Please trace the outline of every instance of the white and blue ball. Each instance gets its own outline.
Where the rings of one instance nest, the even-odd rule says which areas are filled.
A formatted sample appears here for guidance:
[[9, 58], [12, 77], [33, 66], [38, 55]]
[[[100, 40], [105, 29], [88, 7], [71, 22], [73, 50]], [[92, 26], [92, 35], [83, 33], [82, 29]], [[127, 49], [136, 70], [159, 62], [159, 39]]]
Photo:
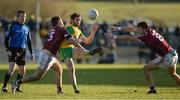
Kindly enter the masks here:
[[99, 15], [99, 13], [97, 9], [93, 8], [91, 9], [89, 9], [88, 12], [88, 17], [90, 20], [94, 20], [98, 19]]

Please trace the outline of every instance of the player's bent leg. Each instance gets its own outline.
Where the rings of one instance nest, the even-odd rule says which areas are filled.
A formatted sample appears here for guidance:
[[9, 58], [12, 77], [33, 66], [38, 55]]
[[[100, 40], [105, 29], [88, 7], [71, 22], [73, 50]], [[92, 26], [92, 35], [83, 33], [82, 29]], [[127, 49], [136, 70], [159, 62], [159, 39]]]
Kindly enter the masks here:
[[74, 89], [75, 94], [76, 93], [80, 93], [78, 86], [77, 87], [77, 82], [76, 78], [75, 71], [74, 63], [72, 58], [67, 58], [65, 61], [66, 66], [68, 67], [69, 73], [69, 77]]
[[152, 70], [158, 69], [159, 67], [158, 63], [157, 62], [161, 61], [161, 58], [158, 58], [154, 59], [154, 60], [147, 63], [144, 67], [144, 71], [145, 77], [148, 83], [148, 85], [150, 89], [148, 93], [148, 94], [157, 93], [155, 88], [153, 87], [155, 86], [154, 83], [153, 79]]
[[152, 74], [152, 70], [154, 70], [160, 68], [151, 62], [150, 62], [144, 66], [144, 73], [146, 78], [148, 82], [149, 87], [150, 86], [154, 86], [153, 78]]
[[176, 65], [172, 66], [174, 67], [168, 67], [168, 72], [170, 76], [174, 79], [175, 79], [175, 80], [180, 87], [180, 77], [176, 72]]
[[174, 78], [178, 85], [180, 86], [180, 77], [176, 72], [176, 66], [178, 59], [178, 53], [177, 55], [176, 51], [172, 51], [174, 52], [171, 52], [165, 56], [165, 60], [166, 58], [165, 63], [165, 64], [168, 68], [168, 72], [171, 77]]
[[144, 66], [144, 71], [145, 77], [147, 81], [148, 85], [150, 89], [147, 93], [148, 94], [150, 94], [157, 93], [155, 88], [153, 87], [155, 86], [154, 83], [152, 74], [152, 70], [156, 68], [153, 67], [153, 65], [148, 64]]
[[42, 69], [38, 67], [35, 73], [26, 77], [21, 80], [21, 83], [25, 83], [39, 80], [45, 75], [48, 70], [46, 69]]
[[16, 93], [15, 92], [19, 84], [27, 83], [30, 82], [40, 80], [45, 74], [48, 70], [44, 69], [42, 69], [39, 67], [38, 67], [35, 73], [23, 78], [24, 79], [17, 80], [12, 82], [12, 92]]
[[62, 67], [58, 60], [55, 60], [55, 62], [52, 66], [51, 68], [56, 72], [56, 83], [57, 89], [57, 93], [63, 93], [62, 82], [62, 74], [63, 72]]
[[49, 55], [45, 52], [42, 51], [40, 54], [38, 62], [39, 64], [39, 66], [34, 74], [26, 78], [24, 78], [22, 79], [22, 83], [26, 83], [27, 82], [39, 80], [40, 78], [44, 76], [49, 69], [54, 63], [55, 58], [54, 57]]

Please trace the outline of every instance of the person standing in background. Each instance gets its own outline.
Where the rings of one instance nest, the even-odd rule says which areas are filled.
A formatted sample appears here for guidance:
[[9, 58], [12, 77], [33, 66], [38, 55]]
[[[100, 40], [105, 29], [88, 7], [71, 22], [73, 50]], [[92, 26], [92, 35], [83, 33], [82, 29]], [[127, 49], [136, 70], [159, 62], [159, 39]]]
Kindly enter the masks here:
[[[7, 89], [7, 84], [14, 72], [17, 64], [19, 68], [19, 72], [17, 76], [17, 79], [19, 79], [23, 78], [26, 72], [25, 64], [26, 64], [25, 58], [26, 54], [26, 47], [28, 46], [29, 51], [31, 55], [31, 60], [34, 60], [34, 56], [31, 43], [30, 31], [28, 26], [25, 25], [26, 17], [26, 12], [22, 11], [23, 10], [18, 10], [17, 13], [17, 20], [13, 23], [11, 25], [8, 31], [8, 33], [6, 37], [5, 38], [5, 45], [6, 49], [9, 59], [9, 68], [7, 72], [4, 77], [4, 81], [2, 89], [2, 92], [8, 92]], [[20, 90], [20, 85], [18, 85], [18, 89], [17, 87], [16, 92], [22, 92], [21, 88]]]

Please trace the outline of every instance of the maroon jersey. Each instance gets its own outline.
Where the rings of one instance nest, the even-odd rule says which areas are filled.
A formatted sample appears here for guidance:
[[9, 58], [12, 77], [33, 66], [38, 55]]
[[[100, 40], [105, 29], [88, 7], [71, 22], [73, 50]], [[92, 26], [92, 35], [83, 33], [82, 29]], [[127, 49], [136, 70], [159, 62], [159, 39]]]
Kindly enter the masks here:
[[153, 29], [149, 29], [144, 35], [140, 36], [138, 36], [138, 40], [139, 39], [143, 42], [158, 54], [158, 55], [163, 56], [164, 56], [168, 53], [173, 50], [173, 49], [161, 35], [154, 30]]
[[43, 49], [47, 49], [49, 51], [54, 55], [56, 55], [58, 50], [59, 50], [59, 47], [61, 43], [62, 43], [65, 38], [69, 39], [71, 36], [66, 30], [58, 26], [57, 26], [51, 30], [50, 31], [49, 36], [46, 43], [45, 44], [43, 48]]

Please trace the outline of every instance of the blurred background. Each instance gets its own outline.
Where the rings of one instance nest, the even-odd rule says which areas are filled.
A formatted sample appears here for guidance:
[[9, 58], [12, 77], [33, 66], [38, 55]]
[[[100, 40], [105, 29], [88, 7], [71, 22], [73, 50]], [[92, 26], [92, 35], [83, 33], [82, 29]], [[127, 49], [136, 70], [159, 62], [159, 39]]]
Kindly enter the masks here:
[[[85, 36], [89, 34], [91, 30], [91, 25], [94, 21], [89, 20], [87, 16], [88, 9], [92, 8], [96, 8], [99, 12], [99, 17], [98, 22], [100, 26], [93, 41], [90, 45], [86, 45], [85, 48], [90, 49], [94, 48], [98, 46], [103, 46], [106, 52], [102, 55], [97, 55], [93, 57], [84, 57], [86, 58], [76, 60], [76, 63], [144, 63], [156, 57], [156, 54], [151, 50], [141, 43], [137, 43], [128, 41], [117, 41], [109, 40], [104, 37], [104, 33], [111, 32], [108, 28], [110, 25], [121, 26], [135, 26], [139, 21], [144, 20], [148, 22], [151, 26], [151, 27], [155, 29], [169, 42], [172, 47], [176, 49], [180, 55], [180, 43], [178, 42], [180, 39], [180, 0], [1, 0], [0, 3], [0, 53], [0, 63], [2, 64], [8, 62], [7, 56], [5, 50], [4, 44], [4, 40], [8, 30], [9, 25], [16, 19], [16, 11], [20, 9], [26, 11], [27, 15], [27, 19], [26, 24], [30, 27], [32, 40], [34, 49], [36, 54], [38, 54], [38, 52], [42, 47], [46, 40], [48, 36], [48, 32], [50, 28], [50, 21], [49, 23], [51, 17], [57, 15], [62, 17], [66, 26], [69, 24], [70, 14], [77, 12], [81, 14], [82, 18], [81, 29]], [[133, 34], [135, 33], [113, 32], [113, 34], [119, 34], [117, 35], [126, 34]]]

